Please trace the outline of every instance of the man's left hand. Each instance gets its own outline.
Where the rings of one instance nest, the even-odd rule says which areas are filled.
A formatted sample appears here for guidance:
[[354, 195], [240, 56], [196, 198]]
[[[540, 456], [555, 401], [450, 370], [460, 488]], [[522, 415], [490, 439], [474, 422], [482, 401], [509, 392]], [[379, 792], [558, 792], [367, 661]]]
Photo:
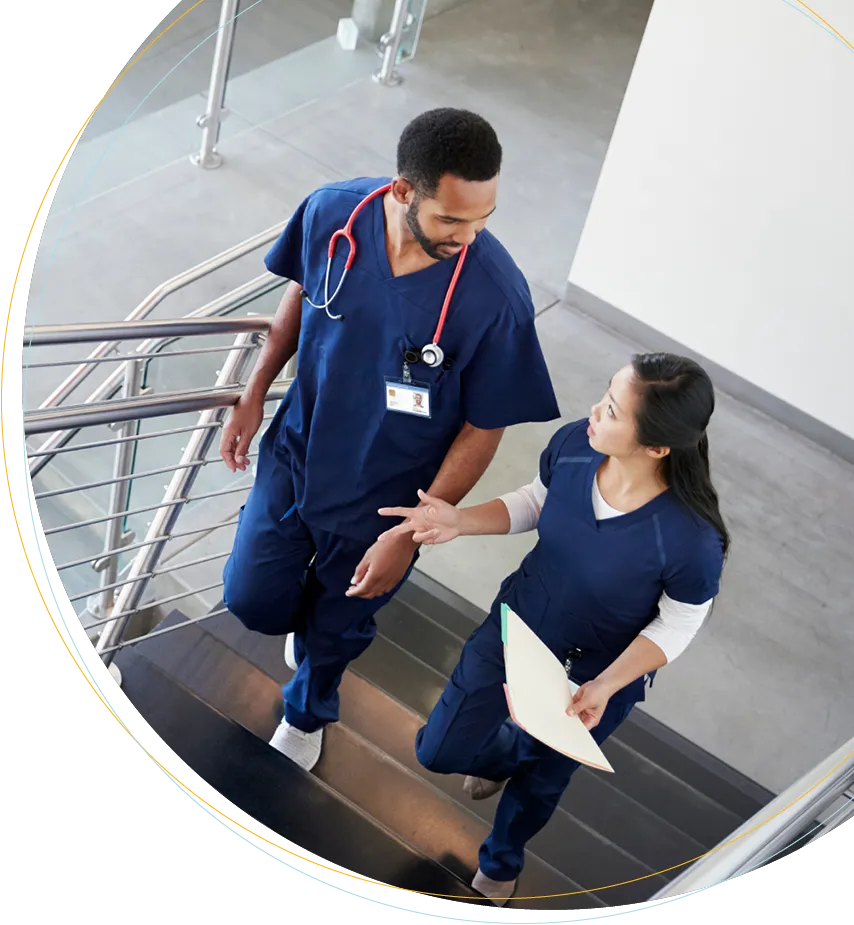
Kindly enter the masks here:
[[391, 591], [400, 581], [409, 569], [418, 546], [408, 534], [375, 542], [368, 550], [356, 569], [345, 596], [369, 599], [379, 597]]

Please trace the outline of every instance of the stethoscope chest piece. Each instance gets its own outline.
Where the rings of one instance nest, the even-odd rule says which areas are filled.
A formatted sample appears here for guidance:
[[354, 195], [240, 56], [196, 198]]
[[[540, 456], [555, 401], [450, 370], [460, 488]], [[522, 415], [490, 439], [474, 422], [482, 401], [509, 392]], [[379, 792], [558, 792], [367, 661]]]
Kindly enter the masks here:
[[444, 361], [444, 353], [439, 345], [433, 343], [424, 347], [421, 351], [421, 361], [431, 368], [436, 368], [442, 365]]

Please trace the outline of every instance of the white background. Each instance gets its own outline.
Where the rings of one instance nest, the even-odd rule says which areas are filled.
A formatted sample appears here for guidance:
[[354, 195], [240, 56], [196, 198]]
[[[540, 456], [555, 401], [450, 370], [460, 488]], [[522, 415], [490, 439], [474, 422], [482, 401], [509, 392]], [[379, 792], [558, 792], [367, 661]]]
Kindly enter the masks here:
[[[80, 917], [91, 923], [166, 921], [234, 922], [363, 919], [378, 922], [427, 921], [425, 914], [460, 921], [558, 922], [570, 916], [453, 905], [357, 881], [286, 854], [289, 844], [251, 820], [208, 788], [150, 732], [92, 655], [69, 606], [32, 519], [21, 439], [20, 350], [26, 296], [43, 210], [24, 258], [8, 328], [3, 373], [3, 422], [7, 470], [21, 539], [5, 489], [0, 494], [5, 637], [2, 653], [4, 854], [1, 917], [12, 922], [37, 922]], [[171, 7], [163, 0], [119, 4], [112, 0], [90, 0], [85, 4], [53, 0], [4, 7], [4, 54], [0, 59], [0, 84], [4, 89], [1, 165], [3, 214], [0, 279], [8, 303], [26, 238], [44, 192], [71, 141], [133, 50]], [[850, 825], [795, 856], [745, 878], [656, 909], [632, 913], [645, 921], [682, 923], [773, 916], [778, 923], [830, 917], [832, 908], [851, 909], [844, 879], [854, 835]], [[216, 812], [202, 808], [167, 776], [146, 751], [202, 798], [250, 830], [236, 835]], [[89, 672], [127, 728], [105, 707], [86, 677]], [[797, 56], [796, 35], [790, 37], [790, 55]]]
[[[854, 336], [854, 50], [807, 17], [805, 7], [792, 0], [657, 0], [570, 276], [573, 283], [850, 437], [854, 437], [854, 367], [849, 356]], [[811, 0], [811, 8], [854, 44], [854, 4], [849, 0]]]

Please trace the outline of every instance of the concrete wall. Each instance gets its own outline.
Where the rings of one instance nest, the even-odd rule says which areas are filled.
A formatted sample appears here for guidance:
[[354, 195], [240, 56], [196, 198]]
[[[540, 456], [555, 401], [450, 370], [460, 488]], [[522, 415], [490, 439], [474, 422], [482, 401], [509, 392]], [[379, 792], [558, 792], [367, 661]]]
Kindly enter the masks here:
[[771, 0], [656, 0], [570, 275], [570, 282], [850, 438], [854, 437], [854, 365], [849, 357], [854, 338], [854, 123], [850, 117], [854, 87], [854, 50], [841, 36], [854, 40], [854, 5], [848, 0], [823, 0], [812, 8], [828, 22], [823, 25], [799, 3]]

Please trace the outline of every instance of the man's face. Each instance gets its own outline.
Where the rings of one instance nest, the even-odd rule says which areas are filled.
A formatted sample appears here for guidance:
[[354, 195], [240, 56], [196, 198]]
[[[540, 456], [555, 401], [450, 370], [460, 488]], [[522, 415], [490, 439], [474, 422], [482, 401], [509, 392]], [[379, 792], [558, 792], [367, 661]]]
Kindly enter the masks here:
[[417, 242], [430, 257], [437, 260], [449, 259], [457, 255], [463, 246], [472, 244], [476, 236], [485, 226], [488, 218], [496, 208], [498, 177], [485, 182], [466, 181], [447, 173], [441, 180], [432, 197], [423, 196], [410, 186], [408, 208], [406, 214], [407, 224]]

